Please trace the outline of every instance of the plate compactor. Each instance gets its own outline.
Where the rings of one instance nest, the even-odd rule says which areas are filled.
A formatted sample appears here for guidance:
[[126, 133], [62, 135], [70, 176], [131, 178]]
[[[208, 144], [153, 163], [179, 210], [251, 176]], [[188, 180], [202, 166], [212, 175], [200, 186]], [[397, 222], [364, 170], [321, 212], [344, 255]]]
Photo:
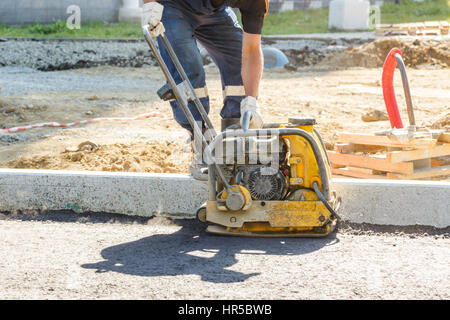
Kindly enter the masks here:
[[[158, 50], [149, 26], [143, 26], [143, 33], [165, 76], [171, 91], [169, 95], [178, 101], [194, 131], [194, 142], [202, 147], [203, 152], [202, 156], [207, 165], [206, 179], [208, 183], [209, 191], [207, 202], [197, 210], [197, 217], [200, 221], [208, 224], [207, 231], [214, 234], [228, 235], [272, 237], [313, 237], [328, 236], [335, 228], [339, 217], [336, 212], [339, 201], [332, 186], [330, 165], [324, 143], [314, 127], [316, 120], [309, 118], [290, 118], [288, 122], [265, 124], [262, 129], [249, 129], [250, 116], [245, 114], [242, 126], [238, 123], [222, 129], [220, 133], [216, 132], [205, 110], [164, 33], [159, 36], [182, 80], [180, 84], [176, 84]], [[203, 125], [196, 122], [188, 106], [189, 101], [194, 103], [202, 117]]]

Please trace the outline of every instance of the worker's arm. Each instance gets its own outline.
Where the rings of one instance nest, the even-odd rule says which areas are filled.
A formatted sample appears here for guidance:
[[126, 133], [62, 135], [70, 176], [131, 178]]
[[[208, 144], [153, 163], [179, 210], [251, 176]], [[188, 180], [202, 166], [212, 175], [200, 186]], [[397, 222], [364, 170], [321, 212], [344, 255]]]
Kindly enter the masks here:
[[244, 114], [249, 111], [251, 118], [250, 123], [250, 128], [261, 128], [263, 125], [263, 121], [260, 114], [256, 98], [258, 95], [259, 86], [263, 70], [263, 56], [261, 48], [261, 34], [252, 34], [244, 32], [243, 40], [242, 59], [242, 68], [241, 72], [246, 98], [241, 103], [241, 126], [243, 125], [244, 119]]
[[244, 32], [243, 38], [242, 59], [242, 78], [246, 96], [251, 96], [256, 98], [258, 95], [258, 90], [263, 71], [263, 56], [261, 46], [261, 34], [252, 34]]
[[248, 112], [250, 113], [250, 123], [249, 127], [257, 129], [263, 127], [263, 121], [258, 108], [257, 99], [259, 86], [263, 70], [263, 56], [261, 46], [261, 34], [252, 34], [244, 32], [242, 54], [242, 68], [241, 72], [246, 98], [243, 99], [241, 103], [241, 127], [244, 122], [244, 114]]
[[257, 100], [258, 92], [263, 70], [264, 61], [261, 46], [261, 35], [264, 19], [268, 9], [268, 1], [264, 0], [256, 0], [243, 3], [240, 7], [244, 32], [243, 36], [242, 55], [242, 67], [241, 74], [246, 97], [241, 101], [241, 127], [244, 122], [244, 114], [250, 113], [250, 128], [261, 128], [263, 125], [263, 121], [259, 111]]

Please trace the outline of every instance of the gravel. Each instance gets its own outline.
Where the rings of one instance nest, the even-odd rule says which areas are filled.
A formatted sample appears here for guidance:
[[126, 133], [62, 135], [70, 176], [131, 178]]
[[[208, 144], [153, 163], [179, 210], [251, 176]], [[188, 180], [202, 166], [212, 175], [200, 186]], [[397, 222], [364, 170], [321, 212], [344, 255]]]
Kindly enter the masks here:
[[[12, 38], [0, 43], [0, 66], [21, 66], [43, 71], [67, 70], [107, 65], [111, 66], [128, 67], [156, 66], [157, 62], [151, 53], [147, 44], [144, 40], [82, 40], [52, 39], [16, 39]], [[292, 65], [297, 67], [314, 65], [325, 55], [345, 48], [349, 41], [339, 40], [313, 40], [309, 39], [291, 40], [276, 40], [264, 39], [262, 47], [275, 47], [283, 51], [288, 57]], [[213, 63], [206, 51], [200, 46], [200, 50], [203, 56], [205, 65]], [[297, 58], [300, 54], [304, 55], [301, 59]], [[362, 42], [357, 39], [351, 41]]]
[[23, 66], [43, 71], [66, 70], [107, 65], [125, 67], [141, 67], [145, 65], [155, 65], [156, 61], [151, 55], [147, 44], [143, 41], [91, 41], [55, 40], [19, 40], [11, 39], [0, 43], [0, 66], [11, 66], [9, 65]]

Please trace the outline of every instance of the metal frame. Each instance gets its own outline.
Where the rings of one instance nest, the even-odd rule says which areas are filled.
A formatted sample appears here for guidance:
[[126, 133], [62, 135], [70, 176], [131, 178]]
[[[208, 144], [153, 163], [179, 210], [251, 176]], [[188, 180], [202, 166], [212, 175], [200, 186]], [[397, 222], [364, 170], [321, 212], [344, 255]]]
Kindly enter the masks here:
[[396, 60], [397, 64], [398, 69], [399, 68], [401, 75], [402, 82], [404, 91], [407, 108], [407, 110], [410, 126], [414, 126], [416, 125], [413, 108], [411, 95], [410, 91], [409, 82], [407, 77], [406, 68], [402, 58], [400, 54], [396, 53], [394, 56]]

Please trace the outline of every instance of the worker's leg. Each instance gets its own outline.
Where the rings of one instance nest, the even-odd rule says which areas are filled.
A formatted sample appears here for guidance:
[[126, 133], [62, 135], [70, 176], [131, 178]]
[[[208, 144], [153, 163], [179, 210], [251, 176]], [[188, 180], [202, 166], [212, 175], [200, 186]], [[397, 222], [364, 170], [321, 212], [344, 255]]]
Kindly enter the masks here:
[[206, 15], [200, 18], [200, 24], [195, 31], [195, 36], [200, 43], [205, 47], [220, 70], [224, 100], [221, 115], [223, 119], [234, 118], [240, 118], [240, 102], [245, 97], [245, 93], [241, 76], [242, 54], [242, 30], [233, 11], [229, 7], [219, 10], [211, 15]]
[[[205, 75], [203, 67], [203, 60], [193, 36], [196, 23], [194, 14], [188, 10], [190, 8], [175, 1], [163, 1], [164, 8], [162, 20], [166, 30], [165, 33], [186, 73], [192, 84], [206, 111], [209, 112], [209, 99], [206, 88]], [[191, 130], [191, 127], [181, 107], [177, 101], [174, 100], [170, 102], [175, 120], [185, 129]], [[181, 78], [171, 60], [161, 40], [158, 37], [158, 42], [161, 54], [177, 84], [181, 83]], [[201, 116], [194, 103], [190, 102], [188, 106], [197, 122], [202, 120]]]

